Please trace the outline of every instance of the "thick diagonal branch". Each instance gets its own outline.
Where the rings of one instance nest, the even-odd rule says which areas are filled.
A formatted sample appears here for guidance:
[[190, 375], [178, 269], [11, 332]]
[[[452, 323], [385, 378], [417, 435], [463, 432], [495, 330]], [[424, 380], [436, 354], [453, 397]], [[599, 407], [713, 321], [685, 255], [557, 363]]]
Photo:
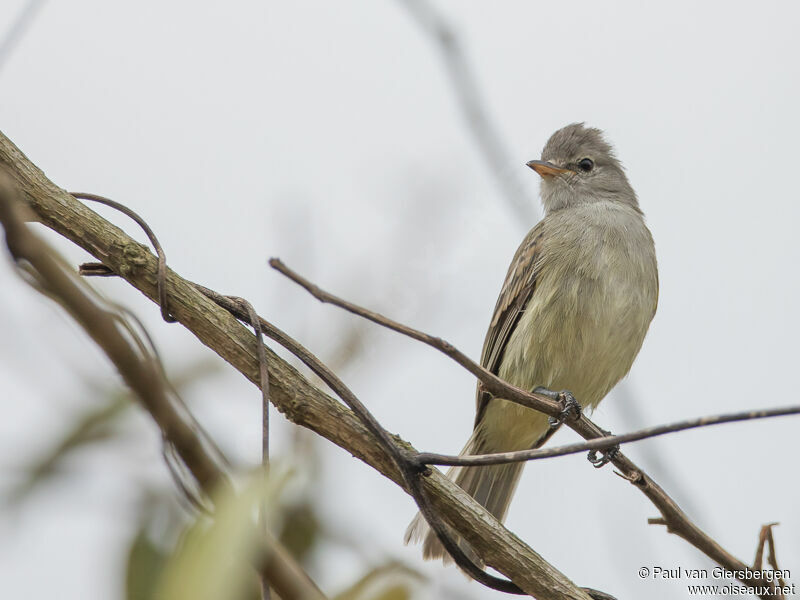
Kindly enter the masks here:
[[[156, 258], [146, 248], [49, 181], [4, 135], [0, 134], [0, 164], [5, 165], [39, 220], [44, 224], [84, 249], [154, 301], [158, 301], [156, 281]], [[584, 592], [500, 524], [460, 488], [435, 471], [432, 476], [422, 479], [426, 494], [447, 523], [469, 542], [489, 565], [501, 572], [528, 593], [540, 599], [589, 599]], [[374, 443], [373, 438], [351, 411], [312, 385], [296, 370], [270, 351], [268, 351], [270, 398], [274, 405], [293, 422], [311, 429], [354, 455], [402, 486], [401, 477], [387, 453]], [[226, 360], [256, 385], [259, 380], [257, 353], [254, 336], [229, 313], [207, 298], [191, 283], [169, 270], [167, 280], [170, 313], [202, 342]]]

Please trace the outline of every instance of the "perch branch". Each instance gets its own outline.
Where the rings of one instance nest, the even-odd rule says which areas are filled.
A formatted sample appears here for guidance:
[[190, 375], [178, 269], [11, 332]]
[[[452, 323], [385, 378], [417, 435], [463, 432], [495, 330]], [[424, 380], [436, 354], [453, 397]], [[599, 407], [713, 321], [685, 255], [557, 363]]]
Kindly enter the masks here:
[[604, 450], [615, 446], [690, 429], [736, 422], [800, 414], [800, 405], [780, 408], [748, 411], [695, 418], [647, 428], [619, 435], [610, 435], [585, 442], [547, 448], [478, 455], [464, 455], [458, 456], [430, 453], [421, 453], [416, 457], [421, 464], [461, 466], [489, 465], [529, 461], [568, 455], [593, 450]]
[[[274, 258], [269, 261], [271, 266], [302, 287], [323, 303], [330, 303], [371, 321], [431, 346], [446, 355], [476, 376], [484, 387], [495, 396], [510, 400], [552, 416], [553, 405], [558, 406], [555, 402], [547, 403], [541, 402], [543, 409], [537, 409], [534, 405], [540, 402], [540, 398], [508, 384], [473, 361], [446, 341], [414, 329], [326, 292], [289, 268], [278, 259]], [[750, 568], [730, 553], [689, 519], [672, 498], [662, 489], [640, 468], [618, 451], [611, 460], [623, 477], [642, 491], [662, 514], [661, 524], [666, 525], [668, 531], [681, 537], [719, 564], [733, 571], [745, 572]], [[582, 414], [578, 419], [565, 420], [565, 424], [587, 440], [595, 440], [608, 437], [604, 431]], [[742, 577], [741, 582], [757, 589], [761, 583]], [[764, 598], [776, 598], [774, 594]], [[781, 410], [791, 410], [793, 415], [794, 409], [776, 409]], [[603, 445], [609, 441], [602, 440]]]

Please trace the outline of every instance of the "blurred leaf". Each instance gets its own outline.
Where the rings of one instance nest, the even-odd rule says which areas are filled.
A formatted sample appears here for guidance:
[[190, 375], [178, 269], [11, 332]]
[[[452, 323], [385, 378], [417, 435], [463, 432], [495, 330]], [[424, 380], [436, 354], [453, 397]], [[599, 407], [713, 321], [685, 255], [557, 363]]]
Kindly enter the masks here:
[[283, 523], [279, 539], [281, 544], [302, 564], [320, 539], [320, 523], [315, 510], [311, 504], [304, 502], [287, 507], [283, 515]]
[[168, 555], [153, 542], [147, 534], [147, 525], [145, 524], [139, 530], [131, 545], [128, 557], [126, 575], [126, 600], [151, 600], [155, 598], [156, 584], [163, 570]]
[[373, 568], [369, 571], [348, 589], [336, 596], [333, 600], [407, 600], [411, 597], [414, 586], [425, 580], [425, 576], [419, 572], [399, 562], [393, 561]]
[[230, 493], [216, 498], [214, 519], [200, 518], [187, 530], [181, 545], [167, 563], [158, 586], [156, 597], [172, 600], [232, 600], [252, 597], [256, 577], [251, 563], [261, 548], [262, 538], [256, 516], [260, 506], [275, 507], [280, 490], [285, 479], [266, 478], [259, 471], [239, 494]]
[[405, 586], [398, 585], [388, 588], [382, 593], [373, 597], [376, 600], [408, 600], [411, 596], [411, 592]]

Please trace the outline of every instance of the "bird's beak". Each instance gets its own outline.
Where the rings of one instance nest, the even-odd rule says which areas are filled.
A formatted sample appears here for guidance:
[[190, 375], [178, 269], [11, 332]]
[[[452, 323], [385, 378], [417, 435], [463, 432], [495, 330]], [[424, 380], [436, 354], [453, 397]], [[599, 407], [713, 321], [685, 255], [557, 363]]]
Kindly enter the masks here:
[[526, 162], [527, 166], [534, 170], [543, 178], [550, 177], [565, 173], [572, 172], [568, 169], [560, 168], [550, 162], [538, 160], [533, 160]]

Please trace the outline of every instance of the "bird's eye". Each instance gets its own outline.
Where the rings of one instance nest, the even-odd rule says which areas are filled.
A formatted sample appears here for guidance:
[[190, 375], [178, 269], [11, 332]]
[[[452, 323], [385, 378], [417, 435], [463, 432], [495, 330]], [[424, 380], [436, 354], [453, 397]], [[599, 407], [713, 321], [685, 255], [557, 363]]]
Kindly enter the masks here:
[[578, 162], [578, 166], [582, 171], [587, 172], [591, 172], [594, 167], [594, 162], [589, 158], [583, 158]]

